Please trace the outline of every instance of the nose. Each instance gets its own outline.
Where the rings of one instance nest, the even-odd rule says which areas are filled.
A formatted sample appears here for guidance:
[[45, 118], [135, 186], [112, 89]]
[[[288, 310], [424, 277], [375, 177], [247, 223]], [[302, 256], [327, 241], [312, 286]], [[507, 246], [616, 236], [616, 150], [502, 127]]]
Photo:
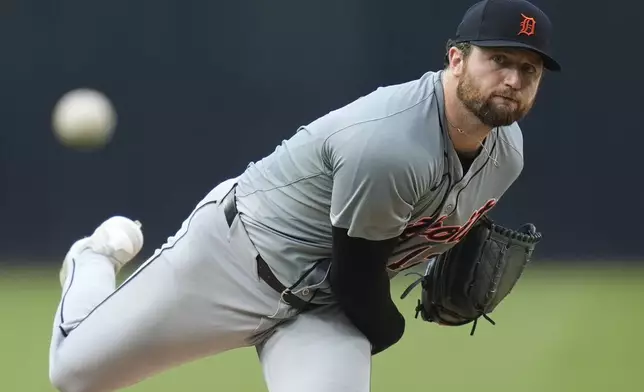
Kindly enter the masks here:
[[515, 90], [519, 90], [521, 87], [521, 77], [519, 71], [515, 69], [508, 69], [506, 74], [505, 77], [505, 84]]

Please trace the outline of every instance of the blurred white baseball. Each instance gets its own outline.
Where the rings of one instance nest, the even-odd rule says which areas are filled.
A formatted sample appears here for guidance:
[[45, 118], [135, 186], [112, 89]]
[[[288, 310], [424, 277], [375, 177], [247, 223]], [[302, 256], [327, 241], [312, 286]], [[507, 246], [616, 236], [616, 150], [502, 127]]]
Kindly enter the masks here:
[[52, 115], [52, 127], [57, 140], [66, 147], [87, 150], [93, 150], [101, 148], [111, 141], [116, 125], [117, 116], [113, 106], [109, 99], [99, 91], [87, 88], [80, 88], [68, 92], [61, 97], [54, 107]]

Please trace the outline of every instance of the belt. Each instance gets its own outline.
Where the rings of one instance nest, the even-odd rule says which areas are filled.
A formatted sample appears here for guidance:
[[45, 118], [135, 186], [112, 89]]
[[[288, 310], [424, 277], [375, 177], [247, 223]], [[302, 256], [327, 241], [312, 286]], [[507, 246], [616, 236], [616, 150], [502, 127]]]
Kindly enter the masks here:
[[[319, 306], [306, 301], [292, 293], [292, 289], [298, 285], [313, 270], [317, 264], [303, 274], [303, 275], [292, 287], [287, 287], [280, 282], [264, 259], [258, 254], [256, 258], [257, 266], [258, 276], [274, 290], [281, 294], [281, 299], [292, 307], [302, 311], [309, 310]], [[231, 190], [221, 201], [228, 226], [231, 227], [234, 220], [238, 214], [238, 210], [236, 206], [236, 200], [235, 193], [236, 185]]]

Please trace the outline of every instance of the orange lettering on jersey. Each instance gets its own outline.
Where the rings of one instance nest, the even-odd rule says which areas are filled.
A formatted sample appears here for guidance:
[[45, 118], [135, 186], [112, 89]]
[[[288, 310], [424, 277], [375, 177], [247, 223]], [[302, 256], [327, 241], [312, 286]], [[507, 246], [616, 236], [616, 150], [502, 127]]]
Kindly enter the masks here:
[[411, 267], [424, 261], [437, 254], [435, 247], [439, 244], [449, 244], [456, 243], [463, 239], [476, 222], [486, 213], [490, 211], [497, 203], [497, 199], [490, 199], [480, 208], [474, 211], [468, 220], [462, 225], [443, 226], [443, 222], [449, 217], [443, 216], [437, 219], [430, 217], [421, 218], [416, 222], [408, 226], [400, 237], [401, 242], [399, 246], [415, 237], [424, 237], [425, 242], [421, 245], [416, 247], [404, 254], [400, 259], [389, 264], [388, 268], [393, 271], [400, 271]]
[[521, 29], [517, 35], [522, 35], [531, 36], [535, 34], [536, 22], [534, 18], [521, 14], [522, 18], [523, 18], [520, 24]]

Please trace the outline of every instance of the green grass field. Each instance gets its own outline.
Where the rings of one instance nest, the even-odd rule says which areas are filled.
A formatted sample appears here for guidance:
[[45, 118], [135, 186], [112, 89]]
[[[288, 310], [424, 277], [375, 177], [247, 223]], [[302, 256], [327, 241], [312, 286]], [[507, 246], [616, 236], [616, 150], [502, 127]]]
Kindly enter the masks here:
[[[417, 291], [399, 303], [408, 319], [406, 335], [398, 345], [373, 359], [373, 392], [451, 391], [544, 392], [644, 391], [644, 269], [624, 268], [556, 268], [532, 267], [515, 291], [491, 316], [498, 324], [480, 323], [474, 337], [469, 336], [470, 326], [458, 328], [440, 327], [413, 319]], [[48, 347], [53, 313], [60, 295], [55, 270], [33, 269], [0, 271], [0, 307], [2, 314], [0, 341], [0, 365], [3, 370], [0, 385], [1, 392], [45, 392], [54, 390], [48, 385], [47, 370]], [[208, 391], [266, 391], [254, 351], [245, 349], [189, 364], [143, 382], [126, 390], [131, 392]], [[396, 298], [414, 277], [395, 278]]]

